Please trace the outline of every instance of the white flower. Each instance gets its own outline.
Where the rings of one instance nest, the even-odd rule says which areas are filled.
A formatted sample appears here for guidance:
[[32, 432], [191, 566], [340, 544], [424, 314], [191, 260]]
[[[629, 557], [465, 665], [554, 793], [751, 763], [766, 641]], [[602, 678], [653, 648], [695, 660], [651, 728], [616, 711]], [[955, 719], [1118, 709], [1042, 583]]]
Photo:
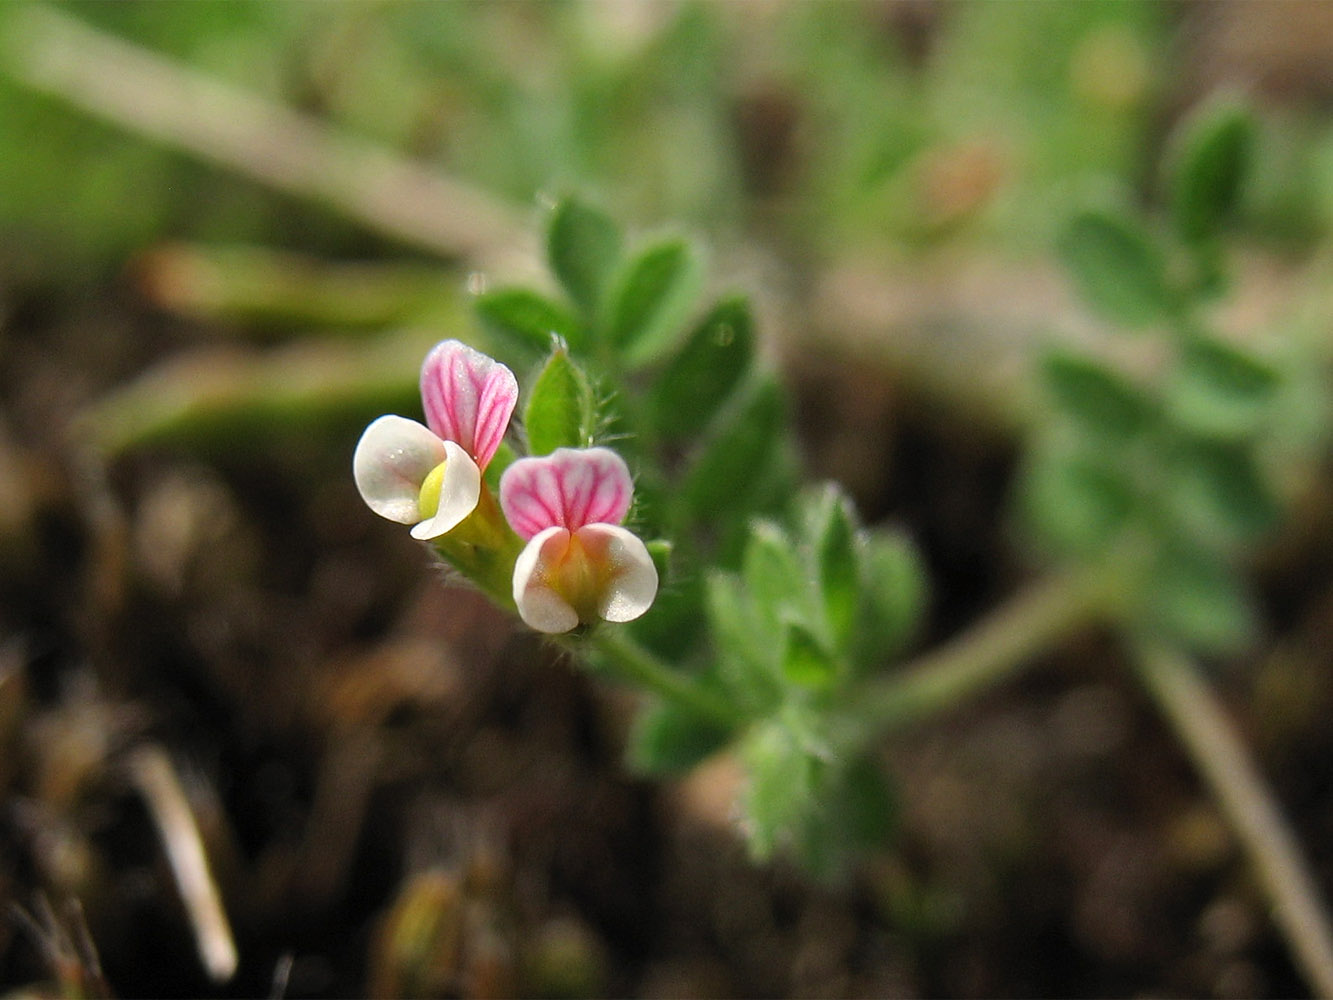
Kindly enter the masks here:
[[510, 369], [454, 339], [437, 344], [423, 363], [420, 384], [427, 425], [396, 415], [385, 415], [372, 422], [360, 438], [353, 459], [353, 473], [360, 495], [374, 512], [393, 521], [414, 525], [411, 534], [418, 539], [433, 539], [448, 532], [469, 516], [479, 503], [483, 472], [502, 440], [518, 398], [517, 383]]

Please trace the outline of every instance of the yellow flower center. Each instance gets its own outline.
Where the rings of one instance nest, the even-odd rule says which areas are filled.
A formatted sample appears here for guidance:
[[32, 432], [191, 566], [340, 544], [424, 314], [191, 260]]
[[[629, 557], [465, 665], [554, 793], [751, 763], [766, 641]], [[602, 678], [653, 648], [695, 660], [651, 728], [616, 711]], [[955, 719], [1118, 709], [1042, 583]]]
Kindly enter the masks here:
[[418, 502], [418, 509], [421, 520], [427, 520], [435, 516], [438, 511], [446, 463], [442, 462], [427, 474], [420, 488]]
[[545, 575], [546, 582], [576, 611], [581, 622], [588, 623], [598, 621], [600, 598], [616, 575], [614, 568], [606, 560], [605, 545], [597, 543], [589, 545], [587, 539], [576, 532], [571, 534], [564, 552], [553, 562]]

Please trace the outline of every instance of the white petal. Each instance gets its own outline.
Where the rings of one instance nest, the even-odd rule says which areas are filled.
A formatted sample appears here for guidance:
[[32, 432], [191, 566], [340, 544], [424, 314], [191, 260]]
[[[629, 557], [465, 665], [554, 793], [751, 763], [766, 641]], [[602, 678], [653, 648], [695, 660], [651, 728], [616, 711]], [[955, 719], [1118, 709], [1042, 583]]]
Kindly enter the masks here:
[[438, 508], [434, 516], [415, 525], [410, 533], [414, 538], [426, 540], [441, 536], [455, 527], [476, 509], [480, 496], [481, 476], [479, 468], [473, 460], [459, 445], [452, 441], [444, 441], [443, 445], [445, 453], [444, 461], [445, 466]]
[[370, 509], [384, 518], [409, 525], [419, 520], [418, 499], [421, 485], [427, 475], [446, 458], [445, 444], [424, 425], [400, 416], [386, 415], [377, 419], [368, 426], [357, 445], [353, 461], [354, 478], [361, 496]]
[[611, 567], [612, 575], [606, 588], [598, 597], [599, 613], [603, 619], [612, 622], [626, 622], [639, 618], [651, 607], [658, 589], [659, 579], [655, 564], [641, 539], [625, 528], [616, 525], [597, 523], [581, 527], [577, 533], [590, 551], [601, 549], [601, 556]]
[[513, 597], [522, 620], [532, 628], [542, 632], [555, 634], [569, 631], [578, 625], [579, 617], [574, 608], [545, 583], [543, 569], [552, 560], [562, 555], [569, 542], [569, 532], [562, 527], [552, 526], [532, 537], [516, 560], [513, 581]]

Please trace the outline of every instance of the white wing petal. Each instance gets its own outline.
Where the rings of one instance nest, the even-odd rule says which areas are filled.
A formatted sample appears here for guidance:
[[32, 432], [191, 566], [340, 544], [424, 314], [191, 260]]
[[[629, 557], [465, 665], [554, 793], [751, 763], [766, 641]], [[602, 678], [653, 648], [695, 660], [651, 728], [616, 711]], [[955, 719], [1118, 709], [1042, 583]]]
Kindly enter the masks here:
[[419, 520], [418, 498], [422, 483], [429, 472], [446, 459], [445, 443], [420, 423], [400, 416], [386, 415], [377, 419], [368, 426], [357, 445], [353, 460], [354, 479], [361, 496], [372, 511], [387, 519], [406, 524]]

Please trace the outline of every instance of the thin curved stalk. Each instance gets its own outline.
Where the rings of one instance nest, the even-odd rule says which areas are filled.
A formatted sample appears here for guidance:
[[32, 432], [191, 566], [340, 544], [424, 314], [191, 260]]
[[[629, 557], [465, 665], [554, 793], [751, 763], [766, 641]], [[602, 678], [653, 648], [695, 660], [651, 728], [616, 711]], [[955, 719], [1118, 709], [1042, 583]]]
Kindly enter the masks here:
[[851, 703], [855, 706], [845, 729], [845, 743], [855, 747], [895, 729], [951, 708], [1017, 674], [1061, 638], [1108, 617], [1122, 589], [1117, 576], [1105, 567], [1095, 567], [1042, 579], [939, 648], [885, 676], [867, 682]]
[[593, 634], [589, 644], [597, 652], [596, 663], [608, 676], [633, 684], [666, 700], [688, 708], [702, 717], [727, 726], [734, 725], [740, 718], [739, 713], [721, 697], [703, 688], [687, 675], [665, 664], [631, 637], [623, 627], [603, 626]]
[[286, 191], [324, 201], [382, 233], [447, 257], [476, 258], [523, 243], [523, 212], [466, 183], [415, 164], [382, 147], [96, 29], [45, 4], [27, 4], [4, 11], [3, 70], [27, 86], [61, 98], [103, 118]]
[[1268, 787], [1212, 692], [1191, 661], [1177, 651], [1157, 643], [1142, 641], [1135, 644], [1134, 657], [1141, 677], [1180, 738], [1251, 859], [1272, 906], [1273, 916], [1317, 995], [1333, 999], [1333, 926], [1315, 888], [1316, 884], [1294, 836]]

